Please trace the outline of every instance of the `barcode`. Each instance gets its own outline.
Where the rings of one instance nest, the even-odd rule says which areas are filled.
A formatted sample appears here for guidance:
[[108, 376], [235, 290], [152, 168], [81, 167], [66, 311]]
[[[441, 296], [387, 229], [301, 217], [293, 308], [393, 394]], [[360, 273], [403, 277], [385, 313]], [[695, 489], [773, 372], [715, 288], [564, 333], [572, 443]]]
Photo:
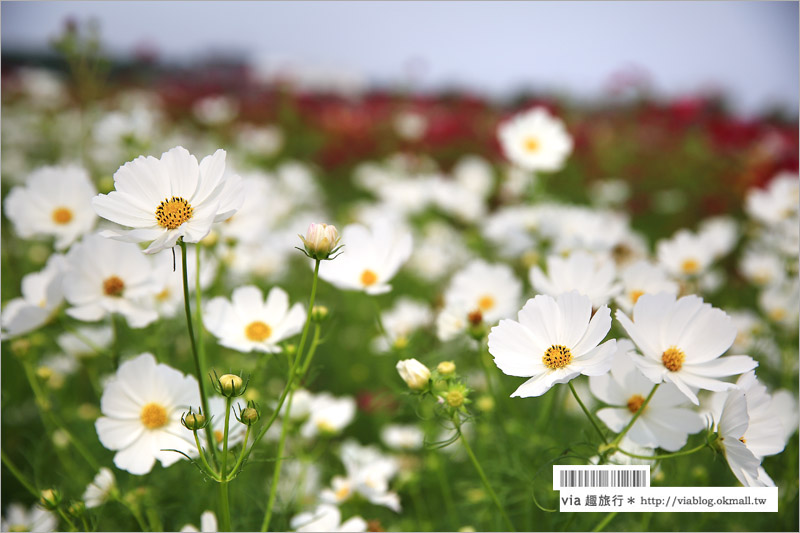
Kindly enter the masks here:
[[614, 488], [637, 487], [649, 487], [649, 468], [645, 466], [595, 465], [581, 467], [554, 465], [554, 489], [567, 488], [580, 488], [585, 487], [589, 488], [604, 487]]

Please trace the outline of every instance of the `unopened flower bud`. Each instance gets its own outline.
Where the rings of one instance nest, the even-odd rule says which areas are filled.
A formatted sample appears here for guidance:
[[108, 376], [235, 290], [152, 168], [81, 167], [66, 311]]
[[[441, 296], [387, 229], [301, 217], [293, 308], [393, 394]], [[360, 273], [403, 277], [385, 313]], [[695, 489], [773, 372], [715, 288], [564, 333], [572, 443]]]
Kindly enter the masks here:
[[83, 501], [73, 501], [69, 506], [67, 510], [70, 515], [77, 518], [81, 517], [85, 513], [86, 507]]
[[186, 428], [193, 431], [201, 429], [206, 426], [206, 418], [202, 413], [190, 413], [182, 417], [181, 421]]
[[327, 307], [322, 305], [314, 305], [311, 311], [311, 319], [315, 322], [322, 322], [329, 317], [329, 311]]
[[26, 356], [29, 352], [31, 347], [31, 343], [28, 339], [22, 338], [21, 339], [17, 339], [12, 342], [11, 343], [10, 347], [13, 354], [18, 357], [22, 357]]
[[225, 374], [219, 378], [220, 393], [228, 397], [240, 396], [244, 391], [244, 384], [243, 380], [240, 376], [232, 374]]
[[419, 390], [425, 388], [430, 378], [431, 374], [430, 370], [426, 366], [415, 359], [408, 359], [397, 362], [396, 368], [400, 376], [407, 384], [412, 389]]
[[243, 424], [250, 426], [259, 420], [259, 413], [254, 407], [248, 407], [241, 411], [240, 420]]
[[51, 510], [57, 508], [61, 501], [61, 495], [57, 490], [53, 489], [46, 489], [41, 491], [40, 503], [46, 508]]
[[446, 396], [446, 401], [450, 407], [456, 408], [461, 407], [464, 403], [464, 396], [462, 392], [458, 390], [450, 390]]
[[456, 365], [451, 361], [443, 361], [437, 365], [437, 370], [441, 376], [448, 376], [454, 373], [456, 369]]
[[338, 232], [335, 226], [322, 223], [312, 223], [308, 228], [306, 236], [299, 235], [304, 245], [305, 253], [311, 258], [319, 260], [329, 259], [339, 248], [338, 244], [340, 239]]

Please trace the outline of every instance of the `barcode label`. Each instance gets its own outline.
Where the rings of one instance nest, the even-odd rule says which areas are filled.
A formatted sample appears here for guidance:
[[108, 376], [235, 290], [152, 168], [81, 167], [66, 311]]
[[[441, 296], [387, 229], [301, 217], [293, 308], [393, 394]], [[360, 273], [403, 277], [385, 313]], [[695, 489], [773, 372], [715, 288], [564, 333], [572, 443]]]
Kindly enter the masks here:
[[650, 487], [650, 471], [648, 465], [626, 466], [608, 465], [568, 466], [556, 465], [553, 468], [553, 490], [559, 490], [563, 488], [579, 488], [583, 487], [594, 488], [605, 488]]

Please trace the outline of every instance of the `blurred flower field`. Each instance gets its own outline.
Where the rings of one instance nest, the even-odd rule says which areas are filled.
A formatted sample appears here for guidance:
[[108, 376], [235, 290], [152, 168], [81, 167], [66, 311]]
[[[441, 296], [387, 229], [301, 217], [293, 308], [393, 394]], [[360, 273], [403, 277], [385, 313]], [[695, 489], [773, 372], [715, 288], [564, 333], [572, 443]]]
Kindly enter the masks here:
[[[800, 316], [798, 130], [795, 118], [735, 119], [719, 99], [692, 97], [661, 103], [642, 93], [578, 104], [554, 95], [521, 95], [513, 101], [493, 102], [462, 92], [420, 95], [397, 88], [354, 93], [334, 86], [313, 90], [288, 80], [264, 83], [242, 66], [208, 63], [195, 70], [160, 67], [143, 58], [126, 65], [105, 62], [91, 40], [73, 30], [56, 43], [65, 59], [54, 69], [4, 63], [2, 82], [2, 531], [242, 530], [368, 531], [750, 531], [798, 529], [798, 321]], [[580, 513], [560, 513], [552, 482], [553, 464], [650, 464], [653, 487], [778, 486], [779, 513]]]

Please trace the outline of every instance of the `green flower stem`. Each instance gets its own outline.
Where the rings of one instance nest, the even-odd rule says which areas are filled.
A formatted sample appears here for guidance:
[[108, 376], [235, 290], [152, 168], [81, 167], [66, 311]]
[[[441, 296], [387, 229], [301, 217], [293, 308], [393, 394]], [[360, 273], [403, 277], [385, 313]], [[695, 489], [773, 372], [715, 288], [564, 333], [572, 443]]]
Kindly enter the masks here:
[[198, 451], [199, 456], [201, 459], [202, 463], [206, 470], [206, 473], [216, 481], [221, 481], [217, 472], [212, 469], [208, 463], [206, 459], [205, 454], [200, 442], [197, 432], [197, 430], [193, 430], [193, 433]]
[[656, 383], [653, 387], [644, 402], [634, 414], [629, 422], [611, 443], [611, 446], [616, 448], [627, 433], [628, 432], [645, 409], [654, 395], [661, 383]]
[[601, 521], [592, 531], [592, 533], [597, 533], [603, 530], [613, 519], [618, 513], [616, 512], [611, 512], [606, 515]]
[[199, 244], [195, 246], [196, 254], [196, 270], [195, 283], [196, 319], [198, 350], [199, 359], [201, 368], [206, 368], [206, 359], [204, 339], [204, 328], [202, 318], [202, 298], [200, 274], [200, 246]]
[[2, 459], [2, 463], [27, 490], [37, 499], [42, 495], [24, 476], [10, 460], [4, 451], [0, 451], [0, 456]]
[[122, 498], [119, 495], [112, 497], [129, 511], [136, 521], [143, 532], [152, 531], [148, 527], [143, 518], [138, 508], [133, 504], [128, 503]]
[[99, 470], [99, 465], [93, 457], [80, 441], [78, 441], [62, 422], [55, 415], [50, 408], [49, 401], [41, 388], [34, 371], [29, 361], [25, 360], [21, 362], [34, 395], [42, 421], [52, 437], [52, 432], [48, 425], [55, 426], [66, 434], [70, 442], [79, 453], [94, 471]]
[[301, 340], [297, 352], [296, 351], [298, 360], [303, 353], [311, 321], [312, 310], [314, 305], [318, 281], [319, 268], [321, 262], [318, 258], [315, 262], [311, 293], [307, 313], [306, 322], [301, 336]]
[[461, 430], [461, 425], [457, 413], [453, 419], [460, 439], [473, 465], [477, 471], [486, 489], [494, 503], [500, 512], [508, 531], [516, 531], [506, 512], [489, 482], [480, 464], [468, 442]]
[[247, 445], [251, 432], [252, 426], [248, 425], [246, 431], [245, 437], [243, 441], [242, 449], [238, 459], [227, 478], [229, 482], [237, 475], [240, 468], [243, 463], [245, 457], [245, 453], [247, 449]]
[[453, 500], [452, 491], [445, 474], [442, 463], [438, 455], [431, 454], [431, 461], [435, 464], [435, 469], [442, 494], [447, 512], [451, 523], [450, 528], [454, 531], [456, 530], [459, 523], [458, 518]]
[[704, 443], [696, 447], [688, 450], [677, 451], [673, 453], [649, 456], [634, 454], [626, 451], [620, 448], [616, 448], [616, 450], [630, 457], [639, 459], [650, 460], [657, 460], [673, 458], [692, 454], [708, 446], [708, 443]]
[[605, 436], [597, 423], [585, 405], [581, 400], [578, 395], [571, 381], [567, 383], [574, 397], [587, 417], [590, 421], [592, 425], [597, 432], [604, 444], [609, 444]]
[[226, 407], [223, 440], [222, 465], [221, 469], [220, 496], [220, 517], [223, 531], [231, 531], [230, 512], [228, 497], [227, 460], [228, 456], [228, 440], [230, 416], [232, 397], [226, 397]]
[[78, 529], [61, 507], [60, 506], [56, 509], [58, 513], [64, 521], [69, 525], [70, 531], [78, 531]]
[[268, 530], [277, 493], [277, 486], [279, 482], [284, 451], [286, 438], [290, 421], [289, 415], [293, 398], [294, 389], [289, 395], [287, 403], [286, 413], [282, 421], [282, 426], [273, 476], [269, 494], [267, 507], [260, 531], [265, 532]]
[[315, 298], [320, 261], [317, 259], [314, 271], [311, 295], [307, 312], [307, 318], [301, 338], [301, 342], [295, 357], [291, 364], [287, 383], [269, 420], [261, 428], [254, 439], [250, 447], [244, 456], [245, 461], [256, 445], [263, 437], [277, 418], [286, 399], [291, 390], [297, 375], [297, 371], [302, 354], [302, 349], [306, 340], [311, 320], [311, 311], [313, 307]]
[[491, 369], [485, 357], [488, 353], [488, 345], [484, 345], [482, 341], [479, 341], [480, 345], [478, 351], [478, 358], [484, 373], [487, 385], [487, 389], [491, 397], [495, 399], [497, 398], [493, 383]]
[[120, 317], [115, 313], [111, 313], [111, 319], [113, 334], [113, 361], [115, 372], [119, 367], [121, 355], [120, 330], [121, 330]]
[[[201, 399], [201, 405], [204, 415], [209, 417], [208, 402], [204, 384], [205, 382], [205, 369], [202, 365], [199, 356], [194, 334], [190, 305], [189, 290], [187, 268], [187, 257], [186, 244], [181, 237], [178, 242], [181, 248], [182, 272], [185, 312], [195, 367]], [[214, 442], [210, 423], [205, 428], [206, 437], [208, 448], [213, 457], [216, 458], [217, 452]]]
[[301, 377], [305, 376], [308, 369], [309, 368], [319, 342], [320, 335], [321, 331], [319, 324], [315, 324], [315, 330], [311, 345], [302, 367], [299, 373]]

